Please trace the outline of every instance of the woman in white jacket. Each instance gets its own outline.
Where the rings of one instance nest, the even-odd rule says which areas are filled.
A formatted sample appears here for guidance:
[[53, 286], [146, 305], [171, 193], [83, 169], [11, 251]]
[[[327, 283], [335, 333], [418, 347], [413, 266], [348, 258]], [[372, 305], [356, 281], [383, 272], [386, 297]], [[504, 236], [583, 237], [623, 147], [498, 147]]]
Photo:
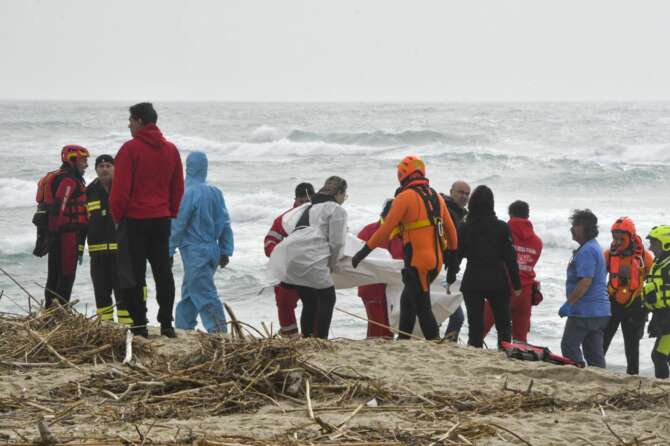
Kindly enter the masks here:
[[347, 230], [347, 213], [341, 206], [346, 199], [347, 182], [338, 176], [332, 176], [326, 180], [325, 184], [313, 198], [311, 202], [284, 214], [283, 222], [284, 228], [289, 235], [272, 253], [271, 263], [281, 263], [284, 268], [282, 282], [296, 289], [302, 302], [302, 312], [300, 320], [302, 334], [306, 337], [315, 336], [324, 339], [328, 337], [336, 296], [333, 280], [331, 276], [344, 249]]

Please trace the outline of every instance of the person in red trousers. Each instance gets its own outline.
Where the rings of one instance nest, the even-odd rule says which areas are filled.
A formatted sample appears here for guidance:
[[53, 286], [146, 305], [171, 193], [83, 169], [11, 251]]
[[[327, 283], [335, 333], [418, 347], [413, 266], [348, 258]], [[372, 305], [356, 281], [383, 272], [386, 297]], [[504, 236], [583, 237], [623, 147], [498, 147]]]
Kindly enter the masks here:
[[[281, 283], [275, 287], [275, 295], [278, 313], [278, 317], [280, 326], [280, 336], [287, 337], [297, 336], [299, 332], [295, 314], [295, 310], [299, 297], [296, 289], [287, 287]], [[266, 256], [269, 257], [276, 246], [288, 235], [284, 229], [282, 222], [284, 215], [291, 210], [290, 208], [277, 217], [274, 221], [264, 240], [264, 248]], [[311, 201], [311, 197], [315, 195], [313, 185], [309, 183], [299, 183], [295, 189], [295, 195], [293, 209]]]
[[[512, 340], [526, 343], [530, 327], [531, 308], [533, 304], [533, 288], [539, 289], [539, 283], [535, 279], [536, 275], [534, 269], [542, 252], [543, 244], [541, 240], [535, 233], [532, 224], [529, 219], [529, 204], [522, 201], [515, 201], [510, 205], [508, 210], [510, 218], [508, 222], [517, 256], [517, 260], [522, 287], [522, 293], [518, 296], [513, 296], [511, 300]], [[490, 305], [486, 304], [484, 318], [484, 337], [489, 332], [494, 323]]]
[[[387, 338], [393, 338], [393, 334], [389, 329], [374, 323], [375, 322], [389, 327], [389, 322], [386, 295], [386, 284], [374, 284], [364, 286], [358, 287], [358, 295], [363, 301], [366, 311], [368, 320], [367, 335], [368, 338], [380, 337]], [[369, 224], [362, 229], [357, 235], [359, 239], [367, 242], [382, 224], [391, 207], [393, 200], [388, 199], [385, 203], [379, 221]], [[403, 259], [403, 245], [401, 237], [395, 237], [391, 240], [388, 240], [383, 248], [389, 250], [393, 259]]]

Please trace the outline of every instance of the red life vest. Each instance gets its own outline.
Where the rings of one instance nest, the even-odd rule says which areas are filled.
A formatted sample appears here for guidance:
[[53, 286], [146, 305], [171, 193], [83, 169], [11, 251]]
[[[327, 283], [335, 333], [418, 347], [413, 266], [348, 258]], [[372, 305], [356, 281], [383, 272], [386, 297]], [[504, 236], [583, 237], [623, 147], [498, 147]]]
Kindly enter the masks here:
[[[53, 232], [61, 230], [76, 230], [80, 229], [87, 224], [86, 198], [84, 183], [78, 178], [74, 177], [71, 173], [64, 169], [60, 169], [48, 173], [39, 180], [36, 197], [36, 201], [38, 205], [38, 213], [43, 212], [48, 218], [48, 229]], [[66, 189], [62, 197], [57, 196], [59, 186], [65, 178], [71, 179], [75, 183], [71, 189]]]
[[49, 172], [43, 177], [38, 181], [36, 199], [38, 206], [43, 203], [49, 206], [53, 204], [55, 200], [54, 197], [54, 181], [60, 176], [67, 172], [63, 169], [58, 169], [58, 170]]
[[610, 295], [613, 296], [617, 303], [624, 305], [628, 303], [641, 292], [645, 270], [644, 255], [644, 245], [639, 235], [635, 235], [631, 240], [628, 248], [622, 252], [617, 252], [612, 245], [609, 254], [609, 260], [608, 265], [609, 279], [608, 290]]

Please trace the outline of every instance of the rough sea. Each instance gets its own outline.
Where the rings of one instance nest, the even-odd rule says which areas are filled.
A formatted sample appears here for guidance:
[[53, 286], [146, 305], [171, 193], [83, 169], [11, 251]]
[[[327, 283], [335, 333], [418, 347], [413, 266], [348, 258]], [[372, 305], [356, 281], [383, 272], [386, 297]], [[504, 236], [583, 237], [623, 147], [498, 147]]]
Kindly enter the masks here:
[[[156, 103], [161, 130], [180, 149], [183, 159], [193, 150], [206, 151], [210, 161], [209, 180], [223, 190], [232, 216], [236, 250], [229, 267], [217, 273], [216, 280], [222, 299], [233, 307], [238, 318], [259, 327], [262, 320], [277, 329], [275, 299], [270, 289], [261, 292], [266, 283], [263, 238], [276, 215], [291, 206], [293, 189], [296, 183], [309, 180], [318, 188], [329, 175], [340, 175], [350, 183], [346, 205], [351, 232], [376, 219], [384, 199], [392, 196], [396, 187], [395, 164], [407, 153], [424, 157], [432, 186], [447, 193], [452, 182], [461, 178], [474, 186], [485, 183], [494, 190], [498, 216], [506, 219], [507, 204], [519, 198], [530, 202], [532, 220], [546, 247], [536, 269], [546, 300], [533, 310], [530, 341], [560, 353], [560, 340], [564, 323], [556, 314], [564, 298], [565, 270], [575, 245], [571, 240], [568, 220], [572, 209], [591, 208], [600, 219], [600, 244], [604, 249], [611, 242], [609, 227], [618, 216], [632, 217], [643, 237], [655, 224], [670, 224], [670, 103], [498, 103], [424, 104]], [[47, 270], [46, 261], [32, 256], [35, 230], [31, 222], [37, 180], [48, 171], [58, 167], [61, 146], [79, 143], [89, 148], [94, 156], [104, 153], [114, 154], [129, 137], [127, 103], [107, 102], [0, 102], [0, 264], [34, 295], [41, 299]], [[4, 275], [0, 279], [0, 311], [22, 313], [27, 307], [26, 295]], [[81, 310], [92, 314], [95, 310], [87, 256], [78, 272], [73, 294]], [[336, 311], [330, 337], [364, 338], [366, 324]], [[618, 332], [607, 358], [609, 368], [624, 372], [623, 340]], [[363, 305], [352, 290], [338, 292], [337, 306], [364, 316]], [[641, 372], [646, 375], [654, 374], [650, 359], [652, 340], [644, 338], [641, 351]], [[150, 278], [150, 319], [154, 324], [157, 305]], [[177, 259], [175, 273], [179, 300], [182, 268]], [[86, 174], [87, 182], [95, 178], [92, 162]], [[487, 339], [488, 346], [495, 346], [495, 330]], [[467, 324], [460, 337], [467, 340]]]

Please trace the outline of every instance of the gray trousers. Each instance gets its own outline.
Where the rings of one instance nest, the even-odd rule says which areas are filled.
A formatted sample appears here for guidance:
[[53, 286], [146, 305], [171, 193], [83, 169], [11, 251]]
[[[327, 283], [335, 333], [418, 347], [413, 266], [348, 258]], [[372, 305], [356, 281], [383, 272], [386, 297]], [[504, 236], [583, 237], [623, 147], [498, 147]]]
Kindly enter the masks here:
[[610, 317], [590, 317], [586, 318], [578, 317], [568, 317], [565, 327], [561, 343], [562, 355], [576, 362], [584, 363], [584, 358], [589, 366], [604, 368], [606, 367], [605, 356], [603, 344], [604, 332], [608, 324]]

